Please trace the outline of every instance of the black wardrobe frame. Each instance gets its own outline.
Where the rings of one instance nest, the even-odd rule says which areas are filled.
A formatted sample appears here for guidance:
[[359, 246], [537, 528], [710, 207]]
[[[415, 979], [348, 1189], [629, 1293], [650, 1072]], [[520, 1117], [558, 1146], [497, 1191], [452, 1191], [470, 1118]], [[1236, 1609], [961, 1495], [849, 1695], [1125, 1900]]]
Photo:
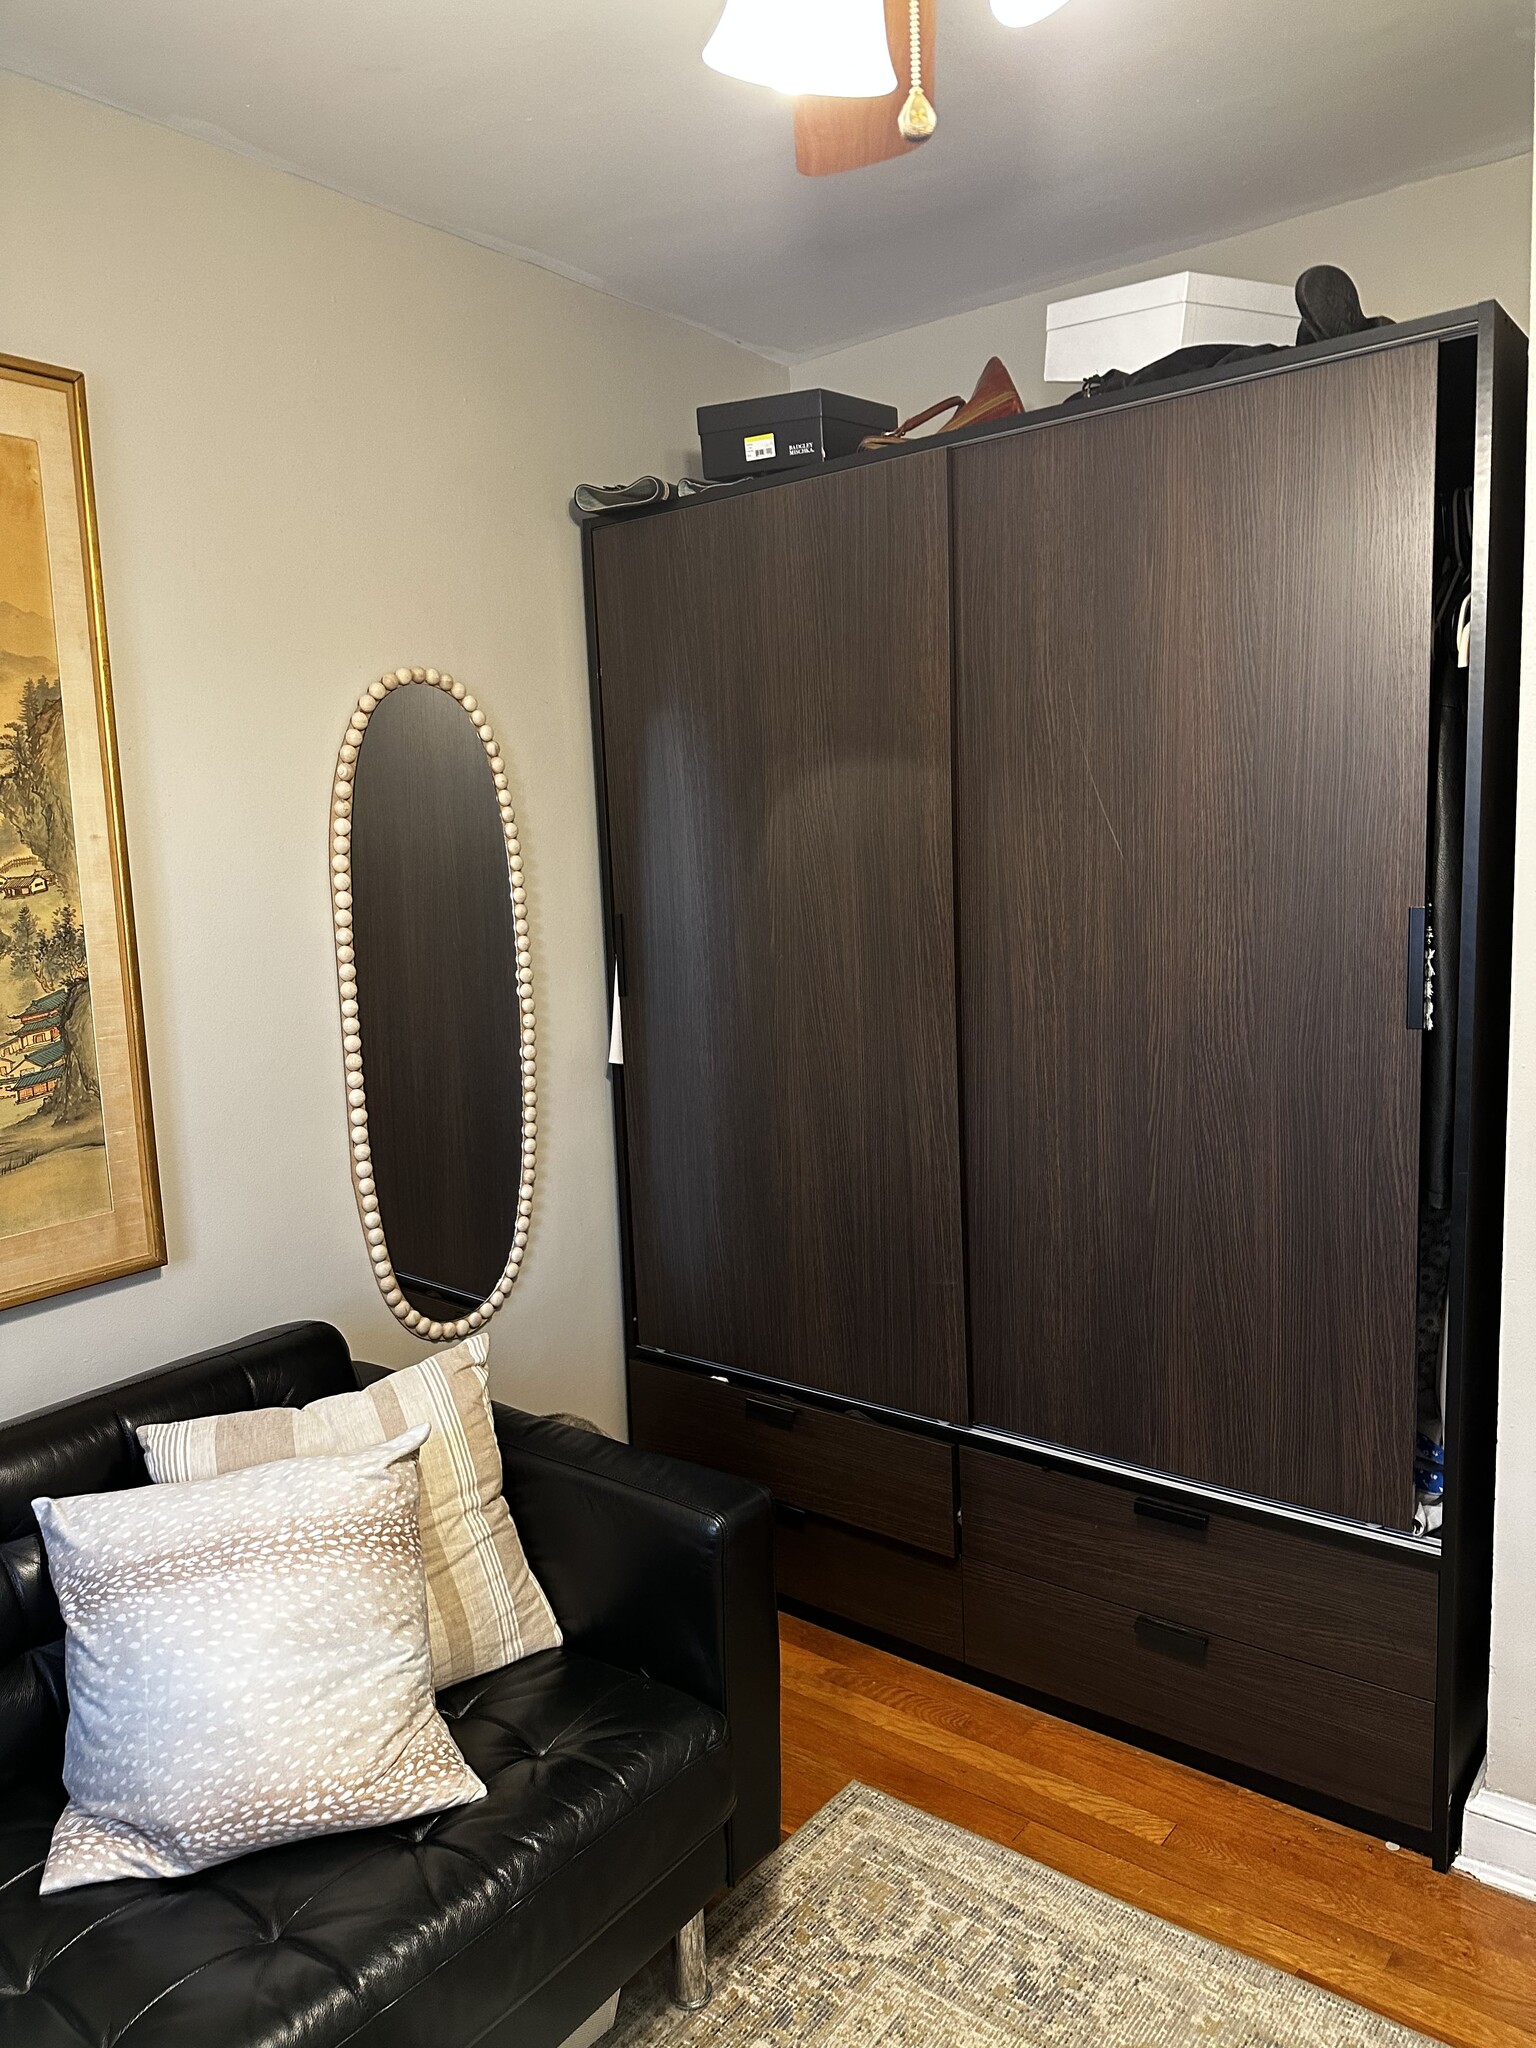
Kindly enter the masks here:
[[[943, 436], [942, 447], [1040, 431], [1070, 418], [1164, 402], [1182, 393], [1297, 373], [1318, 364], [1424, 342], [1451, 343], [1475, 357], [1473, 475], [1473, 605], [1467, 716], [1467, 778], [1464, 827], [1447, 1357], [1445, 1510], [1440, 1539], [1433, 1827], [1393, 1832], [1447, 1870], [1459, 1849], [1462, 1813], [1486, 1749], [1507, 1108], [1519, 669], [1524, 564], [1527, 338], [1496, 301], [1106, 394]], [[1087, 1473], [1177, 1501], [1203, 1495], [1256, 1522], [1298, 1521], [1346, 1546], [1389, 1544], [1434, 1559], [1433, 1542], [1305, 1513], [976, 1426], [944, 1424], [870, 1402], [856, 1403], [729, 1366], [729, 1380], [782, 1392], [803, 1405], [858, 1410], [941, 1441], [1018, 1455], [1056, 1470]], [[1381, 1833], [1380, 1818], [1151, 1732], [1026, 1689], [838, 1617], [825, 1617], [842, 1633], [886, 1644], [900, 1654], [1254, 1788], [1311, 1811]], [[625, 991], [624, 934], [613, 905], [593, 547], [594, 530], [616, 520], [698, 516], [718, 494], [582, 519], [581, 534], [607, 994]], [[619, 1203], [626, 1354], [719, 1375], [720, 1362], [681, 1356], [637, 1341], [623, 1069], [610, 1067]], [[808, 478], [933, 451], [932, 438], [741, 482], [718, 495], [733, 497], [792, 487]]]

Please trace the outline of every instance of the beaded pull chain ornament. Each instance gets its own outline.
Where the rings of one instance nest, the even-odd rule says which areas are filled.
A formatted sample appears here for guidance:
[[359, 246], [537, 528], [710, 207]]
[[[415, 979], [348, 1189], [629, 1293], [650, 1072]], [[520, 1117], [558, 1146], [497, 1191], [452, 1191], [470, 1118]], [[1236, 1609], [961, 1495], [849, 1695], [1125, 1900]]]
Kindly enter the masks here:
[[898, 117], [898, 128], [903, 138], [911, 143], [925, 141], [934, 134], [937, 124], [937, 114], [922, 88], [920, 0], [909, 0], [910, 62], [911, 89]]

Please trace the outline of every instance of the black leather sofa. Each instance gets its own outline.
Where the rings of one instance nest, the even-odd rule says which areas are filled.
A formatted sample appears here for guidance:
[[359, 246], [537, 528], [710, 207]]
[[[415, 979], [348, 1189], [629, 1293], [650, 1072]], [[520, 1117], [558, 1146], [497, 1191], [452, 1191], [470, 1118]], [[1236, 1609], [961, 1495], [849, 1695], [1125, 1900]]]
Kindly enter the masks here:
[[29, 1501], [147, 1483], [133, 1428], [145, 1421], [313, 1400], [369, 1377], [330, 1326], [307, 1322], [268, 1332], [0, 1428], [0, 2041], [4, 2048], [484, 2048], [542, 2048], [562, 2041], [706, 1904], [778, 1842], [778, 1662], [768, 1497], [754, 1487], [571, 1428], [498, 1407], [506, 1491], [528, 1553], [563, 1623], [566, 1646], [450, 1689], [440, 1701], [466, 1757], [488, 1786], [486, 1800], [439, 1817], [264, 1851], [185, 1880], [120, 1882], [39, 1898], [38, 1877], [63, 1794], [60, 1775], [66, 1704], [61, 1626]]

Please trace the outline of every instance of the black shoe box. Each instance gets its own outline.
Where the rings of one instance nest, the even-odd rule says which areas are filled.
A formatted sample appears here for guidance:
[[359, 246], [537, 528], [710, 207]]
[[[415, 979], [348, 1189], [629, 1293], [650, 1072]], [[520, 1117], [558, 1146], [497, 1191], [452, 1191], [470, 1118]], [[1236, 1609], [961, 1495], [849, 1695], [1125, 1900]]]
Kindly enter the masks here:
[[817, 390], [791, 392], [697, 408], [704, 478], [722, 482], [817, 465], [829, 458], [854, 453], [865, 436], [892, 431], [898, 423], [895, 408], [831, 391]]

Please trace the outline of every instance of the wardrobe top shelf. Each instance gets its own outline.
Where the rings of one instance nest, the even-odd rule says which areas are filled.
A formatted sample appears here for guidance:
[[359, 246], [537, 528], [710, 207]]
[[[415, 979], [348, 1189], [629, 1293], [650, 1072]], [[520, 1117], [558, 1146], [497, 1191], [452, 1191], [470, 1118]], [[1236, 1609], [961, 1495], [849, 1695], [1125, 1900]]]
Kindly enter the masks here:
[[891, 447], [835, 458], [809, 468], [785, 471], [715, 487], [697, 495], [629, 509], [583, 515], [578, 522], [585, 533], [631, 521], [693, 513], [703, 507], [873, 464], [1031, 432], [1109, 411], [1254, 379], [1287, 374], [1309, 367], [1423, 341], [1474, 339], [1486, 328], [1502, 322], [1524, 334], [1498, 301], [1489, 301], [1332, 340], [1295, 346], [1230, 364], [1030, 410], [1024, 415], [943, 434], [921, 436]]

